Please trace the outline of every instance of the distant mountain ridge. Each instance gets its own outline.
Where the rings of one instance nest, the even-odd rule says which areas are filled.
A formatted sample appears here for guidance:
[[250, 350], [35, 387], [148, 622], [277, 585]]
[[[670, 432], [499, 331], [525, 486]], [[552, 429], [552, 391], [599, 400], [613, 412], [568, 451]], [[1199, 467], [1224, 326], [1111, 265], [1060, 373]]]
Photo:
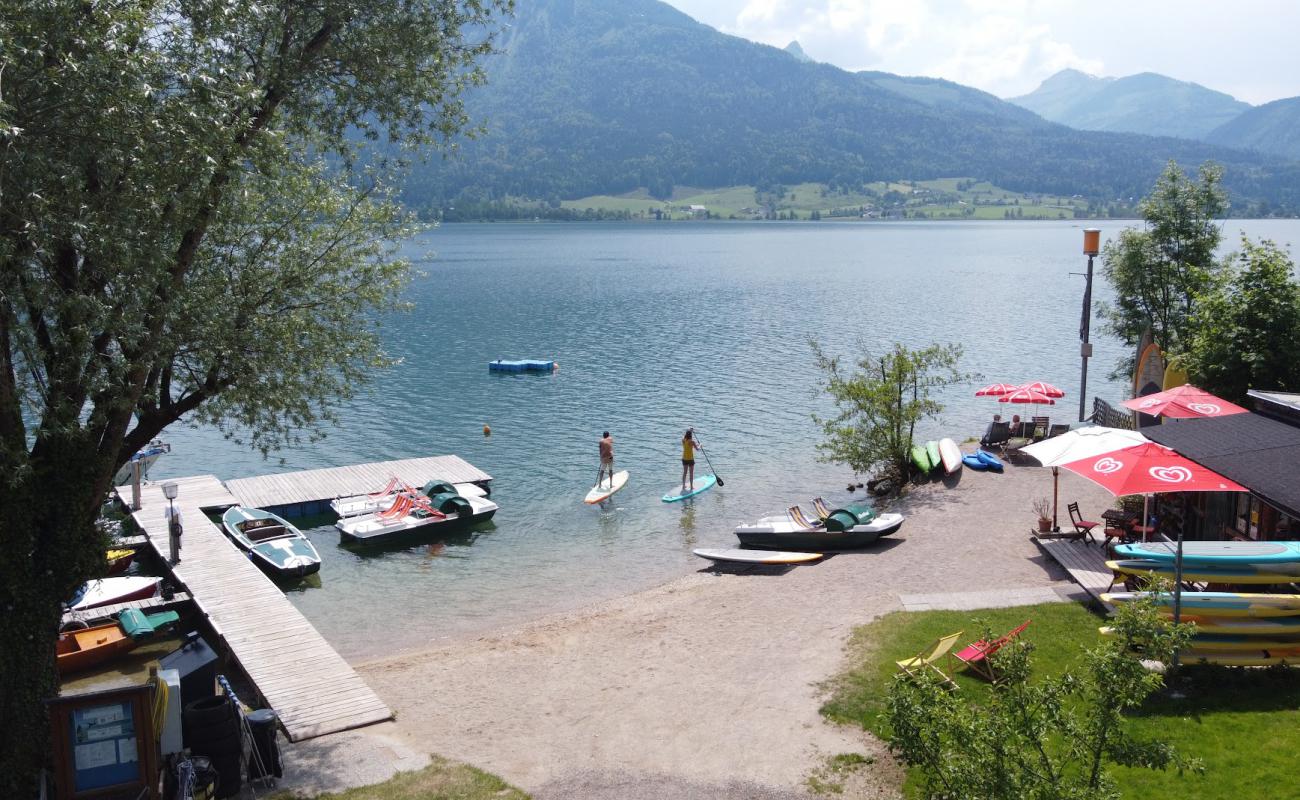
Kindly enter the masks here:
[[1199, 85], [1148, 72], [1119, 78], [1097, 77], [1074, 70], [1065, 70], [1048, 78], [1032, 93], [1009, 100], [1050, 120], [1083, 130], [1138, 133], [1156, 136], [1172, 136], [1201, 140], [1211, 131], [1238, 116], [1252, 106], [1228, 95]]
[[814, 61], [802, 48], [797, 40], [793, 40], [783, 49], [801, 62], [810, 63]]
[[414, 207], [427, 209], [460, 197], [481, 200], [512, 196], [554, 200], [646, 188], [654, 197], [668, 197], [675, 186], [712, 187], [820, 182], [832, 186], [857, 186], [869, 181], [970, 176], [1010, 189], [1104, 198], [1141, 197], [1171, 157], [1190, 168], [1210, 158], [1226, 165], [1228, 186], [1241, 198], [1267, 198], [1274, 207], [1300, 208], [1300, 172], [1266, 157], [1186, 141], [1071, 130], [981, 91], [946, 81], [873, 72], [851, 73], [826, 64], [802, 62], [782, 50], [725, 35], [656, 0], [533, 0], [518, 4], [516, 18], [498, 43], [500, 53], [484, 62], [490, 83], [467, 94], [466, 107], [472, 120], [486, 124], [486, 135], [458, 142], [459, 156], [426, 164], [412, 174], [406, 197]]
[[1269, 153], [1300, 161], [1300, 96], [1279, 100], [1248, 109], [1240, 115], [1209, 132], [1205, 137], [1206, 141], [1220, 145]]

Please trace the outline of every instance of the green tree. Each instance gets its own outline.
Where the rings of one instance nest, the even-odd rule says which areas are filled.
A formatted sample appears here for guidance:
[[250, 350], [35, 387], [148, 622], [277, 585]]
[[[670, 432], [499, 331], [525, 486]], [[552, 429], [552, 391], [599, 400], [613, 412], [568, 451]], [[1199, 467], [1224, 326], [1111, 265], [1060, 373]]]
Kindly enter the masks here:
[[1267, 239], [1257, 244], [1242, 236], [1242, 249], [1226, 261], [1231, 274], [1198, 300], [1185, 350], [1175, 360], [1188, 371], [1193, 383], [1217, 395], [1236, 402], [1244, 402], [1249, 388], [1300, 391], [1300, 285], [1295, 276], [1295, 266], [1286, 251]]
[[1126, 729], [1126, 716], [1163, 685], [1163, 675], [1144, 666], [1142, 658], [1168, 663], [1191, 637], [1192, 625], [1173, 626], [1151, 602], [1124, 603], [1112, 623], [1116, 635], [1086, 652], [1080, 669], [1058, 676], [1031, 682], [1031, 645], [1020, 641], [1003, 647], [995, 657], [1000, 680], [981, 703], [949, 689], [927, 674], [914, 679], [901, 674], [891, 685], [887, 699], [888, 741], [893, 752], [923, 774], [924, 797], [978, 800], [1114, 800], [1121, 794], [1106, 769], [1109, 764], [1157, 769], [1199, 769], [1199, 764], [1181, 759], [1167, 744], [1135, 736]]
[[968, 379], [956, 369], [962, 351], [960, 345], [934, 345], [914, 351], [896, 343], [891, 351], [881, 356], [863, 355], [856, 364], [856, 371], [846, 372], [838, 357], [829, 357], [814, 340], [812, 345], [823, 380], [820, 388], [835, 402], [838, 412], [834, 418], [824, 419], [814, 415], [814, 419], [822, 428], [826, 439], [817, 445], [826, 461], [844, 463], [858, 473], [878, 471], [901, 481], [907, 474], [915, 426], [919, 421], [938, 415], [944, 406], [931, 397], [932, 390]]
[[[1172, 160], [1138, 208], [1145, 221], [1145, 229], [1127, 229], [1106, 244], [1103, 254], [1103, 273], [1114, 289], [1115, 303], [1100, 305], [1099, 314], [1108, 324], [1108, 329], [1132, 350], [1148, 328], [1157, 342], [1166, 352], [1176, 352], [1182, 347], [1197, 296], [1208, 290], [1221, 270], [1213, 255], [1222, 235], [1217, 221], [1227, 210], [1226, 196], [1221, 186], [1222, 169], [1208, 162], [1199, 169], [1199, 181], [1191, 181]], [[1117, 365], [1117, 374], [1131, 374], [1133, 356], [1129, 355]]]
[[53, 657], [61, 604], [84, 581], [104, 572], [103, 542], [94, 524], [116, 470], [132, 453], [179, 419], [218, 424], [266, 451], [309, 431], [384, 358], [375, 335], [379, 312], [394, 305], [409, 272], [388, 244], [410, 230], [391, 198], [387, 168], [359, 168], [358, 137], [387, 140], [389, 153], [441, 142], [467, 128], [461, 91], [482, 80], [477, 61], [490, 50], [500, 17], [511, 10], [510, 0], [418, 0], [397, 4], [354, 0], [101, 3], [16, 1], [0, 5], [0, 446], [0, 603], [6, 623], [0, 630], [0, 797], [26, 797], [47, 743], [41, 699], [58, 693]]

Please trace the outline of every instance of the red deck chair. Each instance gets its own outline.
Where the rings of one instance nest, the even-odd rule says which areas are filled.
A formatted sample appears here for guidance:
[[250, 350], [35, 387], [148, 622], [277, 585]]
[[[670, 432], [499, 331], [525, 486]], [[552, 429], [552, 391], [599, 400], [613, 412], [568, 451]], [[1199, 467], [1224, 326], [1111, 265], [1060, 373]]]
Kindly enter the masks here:
[[1003, 636], [995, 639], [990, 642], [978, 641], [970, 644], [961, 650], [951, 656], [973, 671], [991, 682], [997, 682], [997, 677], [989, 658], [1004, 646], [1015, 640], [1030, 624], [1033, 620], [1027, 620]]
[[378, 513], [379, 517], [386, 520], [396, 519], [406, 515], [411, 510], [412, 504], [412, 500], [407, 494], [398, 495], [392, 506], [385, 510]]
[[392, 494], [397, 486], [398, 482], [398, 478], [394, 476], [389, 481], [387, 485], [380, 492], [370, 493], [366, 496], [373, 498], [382, 498]]

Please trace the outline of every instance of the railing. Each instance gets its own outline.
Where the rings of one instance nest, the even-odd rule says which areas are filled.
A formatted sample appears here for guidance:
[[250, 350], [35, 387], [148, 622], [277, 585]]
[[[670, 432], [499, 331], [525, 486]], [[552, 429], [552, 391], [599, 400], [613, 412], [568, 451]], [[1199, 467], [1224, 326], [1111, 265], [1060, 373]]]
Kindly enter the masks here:
[[1105, 400], [1099, 397], [1094, 397], [1093, 410], [1089, 420], [1096, 424], [1108, 427], [1134, 430], [1136, 426], [1133, 413], [1125, 409], [1118, 409]]

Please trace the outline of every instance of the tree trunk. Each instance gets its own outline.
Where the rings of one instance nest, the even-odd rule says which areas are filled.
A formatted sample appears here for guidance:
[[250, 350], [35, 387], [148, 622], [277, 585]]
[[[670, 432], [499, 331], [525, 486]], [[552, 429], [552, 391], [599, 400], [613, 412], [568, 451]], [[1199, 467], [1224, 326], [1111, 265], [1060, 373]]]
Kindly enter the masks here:
[[0, 747], [0, 798], [32, 798], [36, 772], [48, 760], [49, 738], [44, 701], [59, 694], [54, 655], [63, 604], [82, 582], [105, 573], [104, 539], [94, 525], [111, 475], [94, 456], [95, 450], [86, 433], [68, 425], [66, 435], [40, 436], [30, 458], [14, 465], [12, 455], [0, 453], [3, 496], [0, 506], [0, 606], [5, 617], [0, 629]]

